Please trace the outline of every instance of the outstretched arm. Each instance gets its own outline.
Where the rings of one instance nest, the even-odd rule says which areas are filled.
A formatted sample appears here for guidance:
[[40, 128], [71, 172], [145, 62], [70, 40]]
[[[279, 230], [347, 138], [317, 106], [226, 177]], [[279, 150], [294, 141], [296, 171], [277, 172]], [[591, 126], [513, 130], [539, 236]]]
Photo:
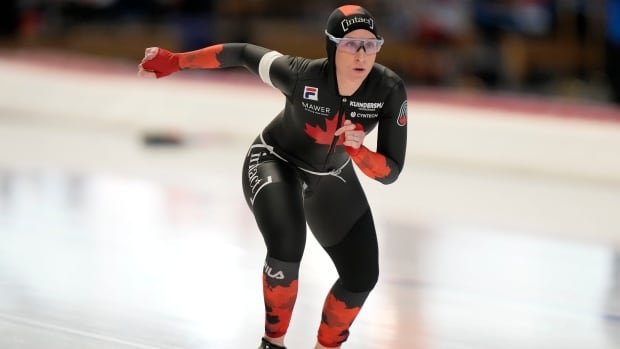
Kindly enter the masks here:
[[[289, 65], [287, 60], [282, 60], [277, 64], [273, 63], [283, 54], [266, 48], [246, 43], [225, 43], [206, 47], [198, 50], [180, 53], [175, 53], [165, 49], [156, 47], [147, 48], [144, 57], [139, 65], [139, 75], [145, 77], [154, 77], [159, 78], [169, 75], [182, 69], [215, 69], [233, 67], [244, 67], [261, 78], [266, 84], [277, 87], [285, 93], [290, 83]], [[272, 71], [272, 67], [277, 65], [276, 71]]]

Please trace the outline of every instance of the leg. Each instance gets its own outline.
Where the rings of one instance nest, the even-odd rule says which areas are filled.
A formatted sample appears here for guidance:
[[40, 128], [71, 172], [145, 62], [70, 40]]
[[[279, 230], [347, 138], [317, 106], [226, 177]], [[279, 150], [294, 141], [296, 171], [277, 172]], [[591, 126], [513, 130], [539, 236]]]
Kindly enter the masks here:
[[336, 266], [340, 278], [334, 284], [327, 297], [324, 304], [322, 318], [318, 333], [318, 343], [324, 347], [330, 348], [339, 347], [347, 338], [349, 334], [349, 329], [370, 292], [374, 287], [377, 281], [379, 272], [377, 239], [371, 214], [368, 210], [356, 223], [351, 230], [341, 242], [333, 246], [324, 247]]
[[339, 278], [332, 287], [324, 303], [321, 323], [319, 328], [317, 348], [338, 348], [348, 337], [349, 329], [368, 295], [377, 282], [379, 272], [377, 239], [373, 219], [365, 196], [352, 168], [348, 166], [343, 173], [346, 183], [332, 178], [322, 179], [320, 184], [311, 186], [305, 201], [308, 224], [319, 242], [330, 256], [339, 274]]
[[267, 247], [267, 254], [263, 270], [263, 290], [265, 306], [265, 337], [267, 342], [281, 346], [284, 346], [284, 337], [287, 331], [297, 295], [298, 283], [298, 270], [305, 246], [306, 228], [301, 191], [302, 185], [295, 168], [268, 154], [261, 148], [254, 148], [249, 152], [244, 165], [243, 186], [246, 200], [254, 215]]

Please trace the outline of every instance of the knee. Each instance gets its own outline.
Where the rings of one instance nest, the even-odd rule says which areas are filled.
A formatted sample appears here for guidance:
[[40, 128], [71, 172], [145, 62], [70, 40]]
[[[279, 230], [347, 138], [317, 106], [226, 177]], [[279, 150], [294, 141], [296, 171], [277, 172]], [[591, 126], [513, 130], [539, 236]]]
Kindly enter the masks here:
[[378, 265], [373, 266], [367, 266], [366, 268], [360, 269], [355, 272], [351, 272], [345, 275], [340, 275], [340, 280], [344, 288], [352, 292], [369, 292], [374, 289], [378, 281], [379, 273]]
[[371, 291], [375, 286], [378, 280], [379, 274], [379, 264], [377, 239], [373, 221], [370, 212], [366, 212], [354, 225], [351, 230], [343, 240], [336, 245], [326, 248], [338, 271], [342, 285], [348, 290], [354, 292], [364, 292]]

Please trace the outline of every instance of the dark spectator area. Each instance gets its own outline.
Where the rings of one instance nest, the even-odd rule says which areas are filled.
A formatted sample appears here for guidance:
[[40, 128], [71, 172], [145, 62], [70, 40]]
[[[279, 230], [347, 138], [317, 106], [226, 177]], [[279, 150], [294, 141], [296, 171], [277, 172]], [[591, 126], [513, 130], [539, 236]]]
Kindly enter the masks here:
[[[355, 2], [370, 10], [378, 20], [386, 43], [377, 60], [392, 68], [414, 86], [493, 91], [505, 91], [591, 100], [620, 102], [620, 0], [385, 0]], [[179, 51], [196, 49], [217, 42], [243, 41], [276, 49], [283, 53], [317, 58], [324, 55], [323, 21], [334, 7], [351, 2], [317, 0], [303, 1], [261, 0], [201, 1], [179, 0], [47, 0], [4, 0], [0, 6], [0, 23], [1, 45], [6, 49], [53, 49], [116, 57], [138, 61], [147, 46], [160, 46]]]

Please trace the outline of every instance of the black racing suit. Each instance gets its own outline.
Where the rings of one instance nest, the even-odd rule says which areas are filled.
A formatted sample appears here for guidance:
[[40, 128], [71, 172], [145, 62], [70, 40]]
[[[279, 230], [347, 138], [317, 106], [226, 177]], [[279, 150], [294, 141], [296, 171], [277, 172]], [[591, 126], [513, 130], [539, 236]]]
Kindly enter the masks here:
[[[353, 167], [353, 161], [367, 175], [385, 184], [395, 182], [405, 161], [407, 112], [406, 92], [402, 80], [386, 67], [376, 63], [358, 90], [352, 96], [341, 96], [338, 92], [334, 66], [328, 59], [309, 59], [282, 55], [264, 48], [248, 44], [225, 44], [210, 48], [216, 53], [211, 68], [243, 66], [259, 76], [266, 83], [280, 90], [285, 96], [285, 107], [259, 135], [250, 148], [243, 167], [243, 188], [246, 200], [254, 215], [267, 247], [267, 256], [264, 272], [264, 288], [266, 312], [266, 334], [273, 338], [286, 333], [297, 291], [298, 268], [305, 247], [306, 222], [314, 235], [333, 260], [340, 277], [327, 297], [318, 338], [323, 345], [335, 346], [347, 339], [348, 328], [378, 278], [378, 260], [377, 241], [374, 224], [367, 200]], [[347, 119], [362, 126], [366, 134], [378, 126], [376, 153], [366, 149], [351, 158], [342, 143], [344, 136], [337, 137], [333, 134]], [[350, 322], [335, 321], [350, 316]]]

